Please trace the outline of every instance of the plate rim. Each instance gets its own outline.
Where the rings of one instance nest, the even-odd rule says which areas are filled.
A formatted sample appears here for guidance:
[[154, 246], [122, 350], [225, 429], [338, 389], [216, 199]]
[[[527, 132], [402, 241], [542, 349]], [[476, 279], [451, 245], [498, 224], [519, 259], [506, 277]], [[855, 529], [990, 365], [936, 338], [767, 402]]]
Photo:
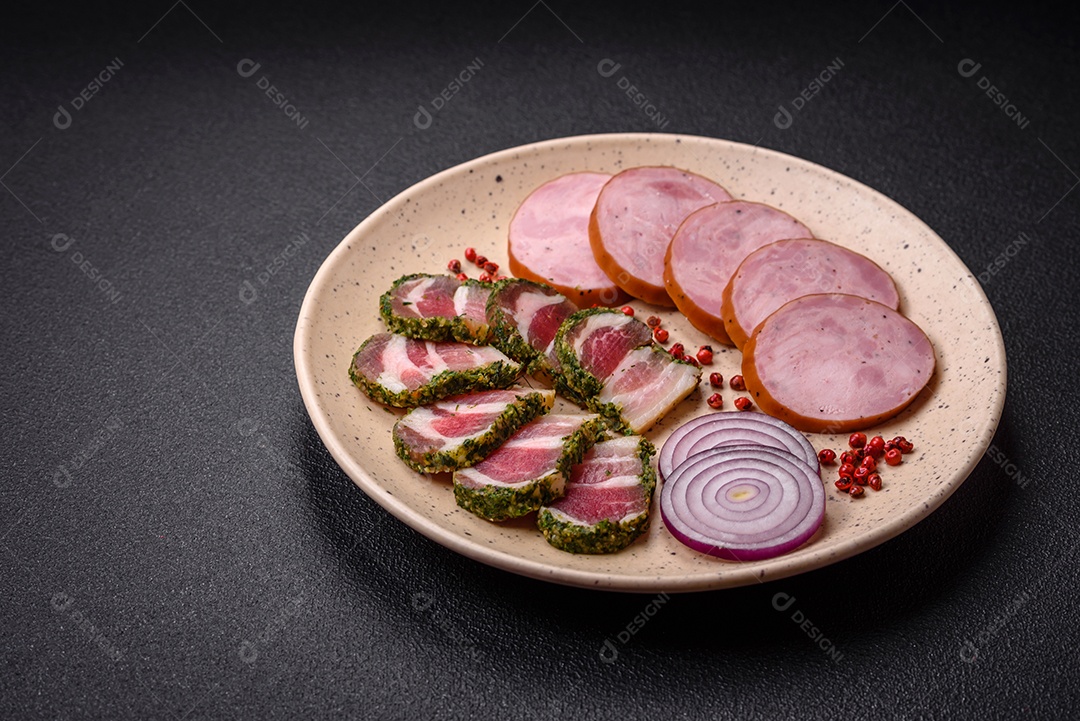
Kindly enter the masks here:
[[[634, 593], [676, 593], [726, 589], [789, 577], [818, 570], [864, 552], [900, 535], [936, 511], [968, 478], [985, 455], [1000, 422], [1007, 391], [1007, 358], [1000, 326], [992, 305], [972, 272], [951, 246], [917, 215], [886, 194], [840, 172], [814, 162], [784, 152], [731, 140], [697, 135], [666, 133], [622, 133], [616, 132], [566, 136], [537, 141], [495, 151], [450, 166], [405, 188], [364, 217], [324, 258], [304, 294], [293, 337], [293, 359], [304, 407], [321, 440], [335, 461], [356, 486], [390, 514], [424, 536], [470, 559], [524, 576], [575, 587]], [[348, 246], [399, 202], [468, 168], [496, 162], [524, 152], [541, 151], [552, 146], [582, 143], [649, 142], [660, 139], [664, 142], [691, 141], [726, 146], [744, 152], [768, 154], [845, 183], [862, 192], [867, 192], [920, 223], [967, 272], [969, 291], [978, 293], [980, 307], [987, 309], [995, 339], [992, 355], [1001, 372], [995, 388], [990, 417], [985, 421], [963, 468], [958, 470], [954, 480], [907, 511], [858, 537], [860, 542], [819, 559], [808, 560], [803, 567], [783, 567], [767, 573], [758, 562], [739, 567], [724, 564], [724, 584], [709, 583], [710, 575], [697, 574], [674, 578], [670, 576], [648, 576], [561, 568], [524, 558], [502, 549], [484, 547], [434, 524], [382, 486], [357, 462], [338, 440], [318, 403], [314, 375], [305, 351], [314, 323], [311, 312], [339, 259], [349, 251]]]

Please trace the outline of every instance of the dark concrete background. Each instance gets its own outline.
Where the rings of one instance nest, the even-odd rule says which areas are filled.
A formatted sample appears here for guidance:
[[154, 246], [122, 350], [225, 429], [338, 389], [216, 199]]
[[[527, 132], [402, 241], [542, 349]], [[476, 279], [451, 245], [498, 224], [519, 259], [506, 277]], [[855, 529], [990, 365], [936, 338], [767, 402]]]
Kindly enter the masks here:
[[[1073, 488], [1078, 314], [1076, 230], [1080, 217], [1076, 18], [1034, 3], [960, 8], [914, 0], [829, 7], [726, 3], [686, 7], [663, 3], [579, 7], [551, 0], [434, 8], [307, 3], [230, 9], [197, 0], [129, 6], [35, 6], [7, 19], [0, 31], [0, 216], [3, 220], [0, 369], [0, 640], [0, 715], [9, 718], [289, 718], [340, 715], [387, 718], [1069, 717], [1080, 703], [1076, 588], [1079, 505]], [[1001, 323], [1010, 363], [1010, 393], [993, 451], [945, 506], [909, 532], [861, 556], [826, 569], [762, 586], [673, 598], [606, 664], [599, 651], [653, 601], [650, 597], [586, 592], [523, 579], [461, 558], [408, 529], [365, 497], [334, 464], [305, 415], [292, 366], [291, 339], [301, 299], [318, 266], [345, 234], [386, 199], [435, 172], [494, 150], [558, 136], [658, 128], [596, 65], [612, 58], [665, 117], [663, 130], [759, 143], [836, 169], [896, 199], [932, 226], [983, 280]], [[484, 66], [421, 131], [412, 117], [478, 57]], [[837, 57], [842, 68], [782, 130], [773, 117]], [[308, 239], [248, 305], [240, 290], [302, 233]], [[826, 655], [771, 599], [786, 592], [841, 657]], [[264, 74], [304, 118], [299, 128], [256, 87]], [[984, 76], [1028, 119], [1018, 126], [977, 86]], [[71, 101], [111, 64], [116, 72], [76, 110]], [[236, 71], [243, 58], [261, 64], [252, 78]], [[965, 58], [982, 65], [970, 78], [957, 70]], [[66, 129], [53, 122], [62, 105], [72, 118]]]

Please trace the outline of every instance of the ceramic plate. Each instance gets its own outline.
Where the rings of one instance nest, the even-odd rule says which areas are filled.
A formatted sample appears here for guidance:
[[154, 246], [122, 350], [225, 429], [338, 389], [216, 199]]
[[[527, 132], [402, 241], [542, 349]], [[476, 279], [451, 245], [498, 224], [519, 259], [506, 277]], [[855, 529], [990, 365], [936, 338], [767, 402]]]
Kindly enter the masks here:
[[[776, 579], [818, 568], [860, 553], [907, 530], [943, 503], [961, 484], [985, 452], [998, 424], [1006, 387], [1006, 358], [994, 311], [971, 273], [942, 239], [914, 215], [880, 193], [831, 170], [785, 154], [718, 139], [660, 134], [607, 134], [546, 141], [486, 155], [425, 179], [386, 203], [351, 231], [320, 267], [304, 299], [294, 339], [294, 359], [303, 400], [315, 427], [338, 464], [366, 494], [407, 525], [454, 551], [509, 571], [562, 584], [640, 592], [672, 592], [725, 588]], [[926, 389], [903, 414], [872, 430], [888, 438], [903, 434], [917, 446], [901, 465], [883, 470], [884, 487], [857, 500], [837, 492], [826, 470], [826, 520], [816, 535], [796, 551], [774, 559], [743, 563], [720, 560], [691, 551], [669, 535], [655, 506], [651, 532], [620, 553], [598, 556], [567, 554], [547, 544], [531, 517], [504, 524], [489, 523], [456, 506], [448, 474], [425, 476], [411, 471], [394, 455], [390, 429], [402, 412], [378, 406], [350, 383], [347, 371], [353, 352], [365, 338], [382, 329], [376, 301], [396, 277], [413, 272], [443, 273], [449, 258], [461, 258], [466, 245], [507, 267], [506, 229], [516, 207], [535, 187], [563, 173], [587, 170], [613, 173], [636, 165], [673, 165], [713, 178], [738, 198], [765, 202], [796, 216], [820, 236], [869, 256], [892, 274], [901, 291], [901, 310], [927, 333], [937, 351], [937, 372]], [[675, 311], [632, 302], [640, 316], [660, 315], [671, 338], [691, 349], [710, 341]], [[659, 446], [680, 422], [708, 411], [707, 372], [700, 388], [647, 435]], [[711, 368], [727, 377], [740, 371], [740, 352], [712, 343], [717, 352]], [[840, 449], [846, 437], [810, 434], [814, 447]], [[726, 409], [738, 394], [724, 389]]]

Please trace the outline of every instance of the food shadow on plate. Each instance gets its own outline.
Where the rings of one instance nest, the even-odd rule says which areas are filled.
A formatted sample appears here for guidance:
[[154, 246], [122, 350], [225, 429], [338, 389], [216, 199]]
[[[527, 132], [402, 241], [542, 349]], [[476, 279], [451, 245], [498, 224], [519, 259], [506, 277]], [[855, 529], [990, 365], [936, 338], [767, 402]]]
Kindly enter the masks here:
[[[554, 625], [587, 654], [634, 629], [627, 653], [673, 655], [687, 651], [744, 655], [749, 663], [772, 647], [821, 653], [791, 618], [795, 609], [838, 647], [857, 651], [873, 633], [886, 633], [937, 604], [940, 597], [960, 592], [987, 551], [1016, 485], [998, 466], [985, 457], [949, 501], [911, 530], [866, 553], [806, 574], [733, 589], [683, 594], [637, 594], [574, 588], [524, 577], [465, 558], [420, 535], [386, 512], [352, 483], [326, 450], [307, 417], [298, 425], [293, 448], [296, 463], [306, 476], [300, 500], [337, 563], [344, 581], [359, 593], [381, 587], [396, 607], [386, 612], [408, 616], [410, 600], [418, 593], [437, 593], [447, 608], [464, 608], [480, 602], [490, 612], [484, 623], [509, 625], [527, 617], [539, 629]], [[1013, 453], [1007, 407], [993, 444], [1005, 454]], [[851, 623], [852, 599], [873, 599], [873, 612], [860, 613], [857, 625]], [[718, 607], [726, 618], [739, 618], [739, 623], [701, 623], [702, 618], [716, 617]], [[526, 517], [515, 522], [528, 526], [534, 521]], [[796, 608], [783, 608], [793, 597]]]

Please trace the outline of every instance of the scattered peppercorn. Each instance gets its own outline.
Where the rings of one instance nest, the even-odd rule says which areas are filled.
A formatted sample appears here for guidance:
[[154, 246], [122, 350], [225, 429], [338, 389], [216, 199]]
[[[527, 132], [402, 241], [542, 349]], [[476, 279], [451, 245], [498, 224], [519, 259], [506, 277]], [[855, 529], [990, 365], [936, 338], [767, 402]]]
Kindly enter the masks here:
[[713, 351], [710, 345], [706, 345], [700, 347], [696, 354], [697, 360], [703, 365], [711, 364], [713, 360]]
[[825, 465], [830, 465], [834, 463], [836, 459], [836, 453], [831, 449], [822, 449], [818, 454], [818, 458], [821, 463]]
[[896, 466], [902, 464], [902, 459], [901, 450], [897, 447], [886, 452], [885, 457], [886, 463], [891, 466]]
[[463, 282], [467, 280], [468, 280], [468, 276], [464, 273], [463, 272], [459, 272], [456, 277], [458, 280]]
[[854, 476], [855, 466], [850, 463], [843, 463], [840, 467], [837, 474], [841, 477], [851, 478]]
[[722, 396], [718, 393], [714, 393], [708, 397], [707, 402], [709, 406], [715, 409], [719, 409], [723, 407], [723, 400]]
[[749, 398], [741, 396], [735, 399], [734, 404], [737, 409], [741, 411], [745, 411], [750, 409], [753, 407], [753, 403]]
[[451, 259], [448, 264], [447, 267], [451, 272], [456, 274], [461, 272], [461, 265], [460, 261], [456, 259]]
[[482, 282], [492, 282], [493, 279], [491, 275], [485, 272], [479, 275], [478, 279]]
[[673, 357], [677, 359], [681, 359], [685, 357], [685, 349], [683, 343], [675, 343], [670, 348], [669, 352]]
[[695, 368], [699, 368], [700, 366], [699, 362], [692, 356], [688, 355], [684, 355], [681, 360], [695, 367]]
[[880, 474], [876, 473], [872, 473], [867, 480], [868, 485], [875, 491], [880, 491], [882, 484], [882, 480]]
[[499, 266], [493, 262], [489, 261], [484, 264], [484, 270], [490, 274], [494, 275], [498, 273]]
[[669, 336], [668, 331], [662, 328], [656, 328], [654, 331], [654, 337], [656, 341], [660, 343], [664, 343], [668, 340]]
[[481, 255], [475, 255], [475, 264], [481, 267], [485, 266], [488, 260], [485, 256]]
[[464, 252], [464, 256], [468, 262], [475, 262], [477, 257], [476, 250], [472, 247], [467, 247]]
[[877, 466], [876, 459], [871, 455], [867, 455], [862, 459], [861, 466], [868, 469], [872, 472], [876, 470]]
[[848, 491], [849, 494], [854, 497], [859, 497], [863, 495], [864, 491], [863, 487], [859, 485], [852, 485]]
[[885, 451], [885, 440], [880, 436], [874, 436], [867, 441], [866, 448], [867, 453], [876, 459], [881, 457]]
[[658, 328], [661, 324], [661, 319], [657, 316], [653, 315], [648, 317], [646, 323], [651, 328]]
[[622, 313], [630, 317], [634, 317], [635, 312], [632, 306], [622, 306], [621, 311]]
[[709, 377], [709, 381], [711, 386], [717, 388], [723, 388], [723, 378], [721, 374], [717, 372], [712, 372]]
[[853, 477], [856, 483], [860, 485], [865, 485], [870, 474], [870, 469], [864, 466], [860, 466], [854, 470]]
[[730, 378], [729, 383], [732, 390], [741, 391], [746, 391], [746, 386], [743, 377], [740, 375], [735, 375]]
[[835, 485], [841, 492], [847, 492], [852, 486], [852, 480], [848, 478], [841, 478], [835, 481]]
[[866, 444], [867, 440], [865, 434], [858, 432], [850, 434], [849, 441], [849, 446], [853, 449], [862, 449]]

